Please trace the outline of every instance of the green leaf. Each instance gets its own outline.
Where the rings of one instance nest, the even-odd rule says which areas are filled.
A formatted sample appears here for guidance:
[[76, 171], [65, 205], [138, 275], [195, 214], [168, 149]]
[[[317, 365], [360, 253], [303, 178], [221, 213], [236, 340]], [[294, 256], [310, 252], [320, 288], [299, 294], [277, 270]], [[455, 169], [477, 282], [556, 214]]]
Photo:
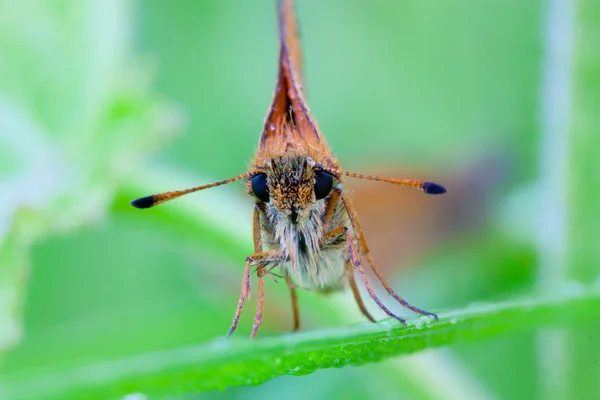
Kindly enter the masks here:
[[307, 375], [320, 368], [339, 367], [350, 364], [359, 365], [387, 358], [442, 346], [461, 341], [472, 341], [505, 332], [558, 324], [578, 322], [591, 319], [600, 305], [600, 294], [597, 290], [591, 291], [577, 290], [576, 293], [564, 294], [552, 300], [525, 300], [486, 305], [474, 305], [463, 310], [443, 313], [437, 322], [427, 317], [419, 317], [402, 326], [394, 320], [384, 320], [376, 324], [363, 324], [355, 327], [289, 334], [252, 340], [242, 338], [220, 339], [207, 344], [146, 354], [126, 359], [106, 361], [88, 366], [42, 374], [38, 370], [5, 376], [5, 387], [8, 394], [20, 399], [103, 397], [117, 397], [132, 393], [142, 393], [152, 396], [189, 393], [219, 389], [235, 386], [259, 384], [279, 375]]

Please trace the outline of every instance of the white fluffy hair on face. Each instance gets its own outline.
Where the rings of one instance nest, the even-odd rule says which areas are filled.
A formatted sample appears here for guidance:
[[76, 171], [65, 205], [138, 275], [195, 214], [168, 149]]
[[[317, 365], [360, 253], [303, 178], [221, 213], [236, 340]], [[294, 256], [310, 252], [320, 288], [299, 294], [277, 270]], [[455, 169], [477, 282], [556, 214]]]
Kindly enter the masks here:
[[310, 209], [300, 210], [297, 223], [293, 224], [288, 214], [267, 203], [267, 217], [273, 230], [273, 245], [277, 246], [285, 255], [288, 260], [280, 265], [283, 274], [294, 277], [300, 287], [310, 289], [326, 289], [339, 284], [340, 273], [335, 273], [341, 265], [341, 273], [343, 274], [343, 260], [334, 260], [332, 252], [320, 248], [320, 242], [324, 235], [322, 222], [325, 211], [325, 201], [320, 200], [311, 204]]

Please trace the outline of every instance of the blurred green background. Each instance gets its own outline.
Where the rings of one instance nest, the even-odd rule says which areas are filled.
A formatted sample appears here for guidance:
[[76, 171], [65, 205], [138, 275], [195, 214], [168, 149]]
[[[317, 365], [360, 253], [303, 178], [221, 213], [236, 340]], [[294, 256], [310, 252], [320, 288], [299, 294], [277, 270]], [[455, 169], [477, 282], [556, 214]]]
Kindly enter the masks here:
[[[143, 212], [128, 204], [135, 197], [224, 179], [244, 171], [253, 154], [275, 83], [277, 52], [274, 1], [21, 1], [0, 0], [0, 352], [0, 377], [27, 371], [43, 372], [208, 341], [226, 334], [238, 299], [244, 257], [252, 251], [251, 227], [252, 203], [239, 183], [201, 193]], [[590, 155], [600, 144], [596, 138], [599, 71], [597, 24], [600, 8], [591, 1], [565, 2], [572, 10], [548, 25], [555, 1], [387, 1], [297, 0], [303, 42], [306, 87], [310, 108], [343, 167], [352, 171], [429, 179], [449, 186], [449, 194], [434, 199], [406, 189], [349, 182], [368, 239], [394, 287], [414, 304], [435, 311], [550, 290], [573, 278], [587, 283], [596, 279], [599, 256], [593, 240], [600, 213], [597, 209], [598, 162]], [[365, 366], [323, 370], [304, 377], [280, 377], [261, 385], [186, 397], [247, 399], [264, 398], [490, 399], [564, 398], [565, 393], [593, 399], [598, 393], [600, 347], [595, 324], [577, 330], [517, 333]], [[363, 322], [348, 293], [324, 296], [301, 291], [300, 304], [304, 330]], [[286, 286], [267, 281], [263, 337], [289, 331], [291, 319]], [[237, 336], [249, 334], [256, 298], [246, 307]], [[571, 50], [550, 58], [554, 42]], [[382, 197], [392, 205], [390, 211], [377, 214]], [[560, 130], [562, 122], [552, 103], [565, 113], [568, 123]], [[568, 97], [550, 88], [566, 86]], [[565, 62], [568, 74], [559, 74]]]

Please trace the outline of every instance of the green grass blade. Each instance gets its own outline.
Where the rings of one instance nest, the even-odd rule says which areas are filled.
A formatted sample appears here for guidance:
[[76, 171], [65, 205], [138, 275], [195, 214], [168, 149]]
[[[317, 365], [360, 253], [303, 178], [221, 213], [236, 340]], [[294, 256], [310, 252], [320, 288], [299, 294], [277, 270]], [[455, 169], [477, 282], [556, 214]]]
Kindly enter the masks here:
[[96, 397], [109, 398], [139, 392], [152, 396], [189, 393], [219, 389], [235, 386], [258, 384], [281, 375], [305, 375], [321, 368], [339, 367], [350, 364], [357, 365], [463, 341], [471, 341], [506, 332], [593, 319], [600, 304], [600, 294], [596, 292], [580, 292], [576, 294], [565, 294], [551, 300], [525, 300], [486, 305], [474, 305], [463, 310], [441, 313], [438, 323], [422, 316], [410, 321], [406, 327], [386, 320], [376, 324], [364, 324], [354, 327], [289, 334], [252, 340], [243, 338], [219, 339], [207, 344], [141, 355], [133, 358], [104, 362], [74, 369], [42, 374], [38, 371], [25, 372], [4, 377], [4, 385], [8, 395], [17, 399], [68, 398]]
[[[599, 111], [600, 95], [600, 2], [592, 0], [582, 0], [573, 3], [575, 24], [572, 67], [573, 77], [571, 123], [567, 144], [569, 163], [565, 177], [568, 193], [567, 247], [568, 277], [579, 282], [585, 283], [597, 280], [599, 275], [600, 251], [598, 244], [598, 227], [600, 220], [600, 192], [597, 188], [600, 184], [600, 161], [597, 155], [600, 144], [600, 115]], [[600, 339], [597, 334], [600, 327], [600, 323], [595, 319], [574, 332], [567, 332], [565, 346], [568, 357], [565, 364], [566, 393], [572, 398], [600, 398], [597, 363], [600, 352]]]

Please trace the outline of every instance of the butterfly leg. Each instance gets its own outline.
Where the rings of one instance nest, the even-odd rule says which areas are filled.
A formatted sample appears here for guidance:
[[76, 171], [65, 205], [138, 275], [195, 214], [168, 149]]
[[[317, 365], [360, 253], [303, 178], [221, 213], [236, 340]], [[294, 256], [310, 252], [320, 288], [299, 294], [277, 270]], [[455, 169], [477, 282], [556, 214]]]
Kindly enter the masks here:
[[[346, 272], [347, 278], [357, 305], [364, 316], [370, 321], [375, 323], [375, 320], [372, 315], [368, 312], [360, 295], [350, 260], [346, 264]], [[332, 195], [330, 196], [324, 216], [323, 223], [323, 227], [328, 227], [336, 209], [339, 205], [340, 197], [342, 192], [338, 189], [333, 191]], [[338, 235], [342, 233], [341, 230], [338, 230]]]
[[434, 317], [437, 321], [438, 317], [436, 314], [423, 310], [412, 305], [405, 300], [396, 293], [391, 286], [383, 276], [381, 272], [376, 265], [370, 253], [356, 214], [347, 196], [343, 192], [340, 195], [350, 219], [353, 228], [358, 238], [359, 247], [370, 265], [373, 272], [389, 294], [403, 306], [418, 314], [426, 315]]
[[352, 237], [347, 227], [341, 226], [328, 233], [327, 236], [332, 235], [340, 235], [344, 237], [346, 242], [348, 251], [350, 264], [357, 270], [362, 281], [369, 295], [382, 311], [383, 311], [389, 316], [396, 319], [405, 325], [405, 320], [397, 316], [386, 307], [377, 296], [368, 280], [364, 269], [361, 264], [360, 255], [356, 250]]
[[[257, 272], [259, 292], [257, 304], [257, 308], [251, 333], [251, 337], [255, 337], [259, 327], [262, 323], [262, 313], [264, 301], [264, 268], [258, 268]], [[260, 229], [260, 207], [258, 203], [254, 206], [253, 219], [253, 228], [254, 250], [256, 252], [262, 252], [262, 241]]]
[[[237, 326], [245, 300], [249, 299], [250, 293], [250, 272], [251, 262], [247, 257], [246, 263], [240, 296], [233, 321], [227, 335], [230, 336], [235, 330]], [[260, 231], [260, 223], [259, 204], [255, 204], [253, 215], [253, 231], [254, 249], [255, 253], [262, 252], [262, 243]]]
[[250, 293], [250, 262], [247, 258], [243, 277], [242, 286], [234, 318], [231, 326], [227, 334], [229, 337], [236, 330], [245, 300], [249, 299]]
[[323, 226], [326, 230], [328, 228], [335, 211], [339, 205], [339, 201], [341, 194], [341, 189], [335, 189], [329, 198], [323, 220]]
[[251, 266], [255, 264], [259, 264], [257, 270], [259, 295], [258, 296], [257, 311], [255, 318], [251, 336], [255, 336], [262, 321], [262, 312], [264, 301], [264, 277], [265, 271], [264, 266], [271, 261], [277, 261], [283, 258], [282, 252], [276, 251], [271, 251], [263, 252], [260, 228], [260, 204], [256, 204], [254, 209], [253, 218], [253, 232], [255, 253], [246, 258], [246, 263], [240, 296], [232, 323], [227, 335], [228, 337], [236, 330], [244, 303], [250, 297], [250, 278]]
[[285, 277], [286, 283], [290, 292], [292, 304], [293, 315], [293, 319], [294, 323], [293, 328], [294, 331], [298, 331], [300, 328], [300, 318], [299, 314], [298, 301], [296, 287], [294, 283], [290, 277], [286, 275]]
[[346, 272], [348, 279], [349, 284], [351, 288], [354, 298], [360, 310], [365, 317], [371, 322], [376, 322], [375, 318], [373, 317], [367, 309], [361, 297], [356, 281], [350, 260], [346, 264]]
[[254, 336], [262, 321], [262, 310], [264, 298], [264, 285], [265, 265], [271, 262], [282, 262], [284, 257], [281, 251], [273, 250], [265, 252], [255, 253], [246, 258], [246, 263], [240, 296], [233, 321], [227, 335], [230, 336], [235, 330], [237, 326], [245, 300], [249, 299], [250, 293], [250, 270], [252, 265], [257, 264], [264, 264], [257, 267], [258, 283], [258, 296], [257, 313], [255, 317], [255, 321], [252, 332], [252, 336]]
[[257, 307], [253, 325], [251, 333], [251, 338], [255, 337], [257, 333], [259, 328], [262, 324], [262, 315], [264, 303], [264, 269], [260, 267], [257, 271], [258, 281], [258, 296]]

